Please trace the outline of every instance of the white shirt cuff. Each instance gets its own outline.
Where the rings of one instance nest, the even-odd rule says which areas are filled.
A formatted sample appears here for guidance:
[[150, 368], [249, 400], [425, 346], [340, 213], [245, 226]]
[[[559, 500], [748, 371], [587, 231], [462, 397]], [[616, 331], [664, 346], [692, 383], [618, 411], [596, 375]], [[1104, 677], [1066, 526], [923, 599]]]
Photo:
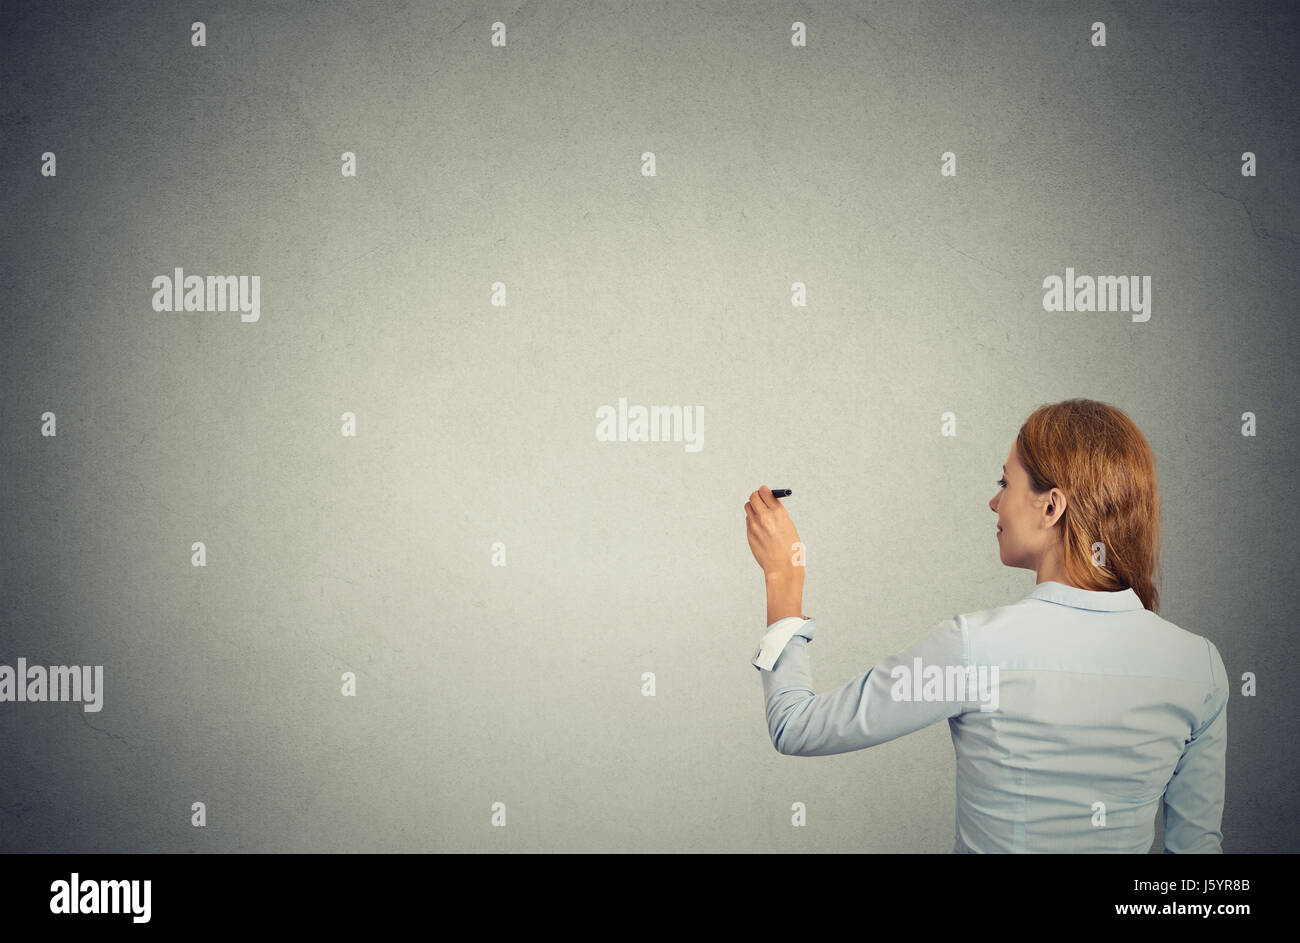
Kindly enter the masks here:
[[752, 664], [762, 670], [771, 670], [790, 639], [802, 629], [805, 624], [814, 620], [799, 617], [787, 617], [772, 624], [764, 635]]

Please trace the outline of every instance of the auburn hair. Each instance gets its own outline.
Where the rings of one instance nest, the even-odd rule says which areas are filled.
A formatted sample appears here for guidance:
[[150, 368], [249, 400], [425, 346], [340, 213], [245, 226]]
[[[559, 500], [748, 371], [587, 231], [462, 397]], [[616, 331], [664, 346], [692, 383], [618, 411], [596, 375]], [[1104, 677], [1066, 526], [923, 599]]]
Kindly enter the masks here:
[[[1016, 439], [1019, 460], [1029, 474], [1031, 488], [1040, 495], [1058, 487], [1066, 496], [1066, 508], [1058, 521], [1065, 570], [1072, 583], [1088, 590], [1115, 591], [1132, 588], [1148, 611], [1158, 612], [1159, 592], [1156, 582], [1161, 538], [1160, 509], [1154, 458], [1148, 443], [1132, 420], [1116, 407], [1089, 399], [1076, 398], [1038, 407], [1021, 426]], [[1095, 553], [1093, 547], [1099, 541], [1104, 551]]]

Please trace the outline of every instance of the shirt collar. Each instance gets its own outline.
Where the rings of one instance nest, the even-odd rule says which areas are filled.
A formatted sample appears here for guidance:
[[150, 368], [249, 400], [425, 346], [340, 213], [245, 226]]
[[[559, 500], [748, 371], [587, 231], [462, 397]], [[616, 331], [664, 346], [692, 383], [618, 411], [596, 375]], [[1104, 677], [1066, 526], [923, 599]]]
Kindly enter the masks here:
[[1034, 598], [1079, 609], [1099, 611], [1124, 611], [1144, 608], [1140, 598], [1131, 587], [1120, 591], [1091, 591], [1049, 580], [1038, 584], [1023, 598]]

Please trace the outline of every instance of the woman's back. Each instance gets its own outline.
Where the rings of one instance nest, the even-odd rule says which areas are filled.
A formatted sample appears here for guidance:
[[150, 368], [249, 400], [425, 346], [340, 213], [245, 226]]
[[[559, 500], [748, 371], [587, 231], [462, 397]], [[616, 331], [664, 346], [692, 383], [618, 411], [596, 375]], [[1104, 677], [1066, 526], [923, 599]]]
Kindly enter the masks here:
[[1216, 646], [1146, 610], [1133, 590], [1098, 593], [1050, 581], [1041, 583], [1015, 604], [960, 616], [970, 666], [998, 666], [997, 710], [988, 711], [971, 702], [948, 720], [957, 757], [957, 852], [1148, 852], [1154, 838], [1154, 818], [1166, 789], [1165, 845], [1170, 852], [1220, 852], [1228, 691], [1226, 672]]
[[956, 753], [956, 852], [1149, 852], [1154, 836], [1154, 819], [1162, 793], [1165, 797], [1165, 846], [1171, 852], [1220, 852], [1226, 742], [1228, 682], [1220, 654], [1210, 641], [1185, 631], [1144, 608], [1134, 591], [1092, 591], [1045, 580], [1014, 604], [944, 619], [911, 648], [886, 658], [837, 689], [814, 695], [808, 649], [817, 631], [815, 620], [793, 617], [771, 624], [753, 663], [762, 670], [767, 725], [774, 747], [787, 756], [821, 756], [867, 749], [947, 719]]

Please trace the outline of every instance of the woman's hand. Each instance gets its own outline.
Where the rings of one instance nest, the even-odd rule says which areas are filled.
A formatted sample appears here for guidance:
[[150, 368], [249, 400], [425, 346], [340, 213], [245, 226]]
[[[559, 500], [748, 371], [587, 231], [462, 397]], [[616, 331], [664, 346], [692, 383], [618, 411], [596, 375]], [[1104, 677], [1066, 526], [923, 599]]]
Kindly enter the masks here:
[[[799, 535], [785, 507], [766, 485], [750, 494], [750, 499], [745, 505], [747, 521], [747, 536], [751, 551], [769, 583], [778, 582], [802, 586], [804, 572], [802, 548], [794, 546], [799, 543]], [[794, 562], [797, 553], [799, 562], [797, 566]]]

